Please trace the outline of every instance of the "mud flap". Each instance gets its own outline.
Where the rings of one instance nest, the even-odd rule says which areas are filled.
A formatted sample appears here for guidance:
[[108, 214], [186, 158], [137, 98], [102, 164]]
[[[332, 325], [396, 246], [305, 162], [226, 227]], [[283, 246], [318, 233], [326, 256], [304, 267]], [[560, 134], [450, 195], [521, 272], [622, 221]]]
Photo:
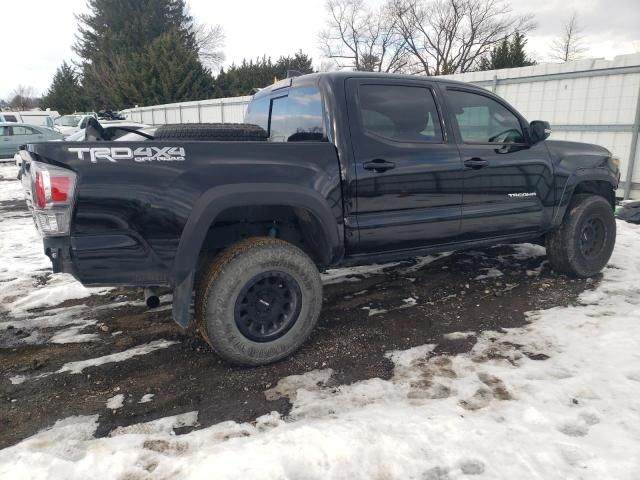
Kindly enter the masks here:
[[180, 284], [173, 289], [173, 297], [172, 314], [173, 320], [183, 328], [187, 328], [191, 320], [190, 311], [193, 290], [194, 276], [194, 272], [191, 272]]

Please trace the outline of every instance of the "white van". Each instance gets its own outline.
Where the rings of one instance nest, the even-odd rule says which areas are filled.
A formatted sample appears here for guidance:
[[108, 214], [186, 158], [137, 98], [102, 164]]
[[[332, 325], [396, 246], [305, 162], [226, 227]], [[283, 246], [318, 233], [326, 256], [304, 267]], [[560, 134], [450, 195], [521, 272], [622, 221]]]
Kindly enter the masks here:
[[40, 126], [53, 129], [54, 125], [54, 120], [60, 116], [57, 111], [49, 111], [34, 110], [32, 111], [20, 111], [0, 112], [0, 122], [4, 122], [23, 123], [36, 126]]
[[23, 111], [19, 112], [23, 123], [37, 126], [41, 126], [53, 129], [54, 125], [54, 120], [60, 116], [58, 112], [49, 110], [45, 111]]
[[0, 122], [22, 123], [22, 118], [18, 112], [0, 112]]

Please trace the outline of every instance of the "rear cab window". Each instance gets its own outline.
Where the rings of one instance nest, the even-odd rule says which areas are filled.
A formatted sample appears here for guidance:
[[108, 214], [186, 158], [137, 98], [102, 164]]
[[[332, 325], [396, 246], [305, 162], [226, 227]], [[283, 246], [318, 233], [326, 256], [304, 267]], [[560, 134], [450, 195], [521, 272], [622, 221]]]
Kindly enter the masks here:
[[293, 142], [326, 141], [326, 137], [323, 124], [323, 117], [322, 100], [320, 90], [315, 86], [292, 87], [287, 90], [279, 90], [254, 100], [250, 103], [245, 120], [246, 123], [258, 125], [268, 132], [270, 142]]

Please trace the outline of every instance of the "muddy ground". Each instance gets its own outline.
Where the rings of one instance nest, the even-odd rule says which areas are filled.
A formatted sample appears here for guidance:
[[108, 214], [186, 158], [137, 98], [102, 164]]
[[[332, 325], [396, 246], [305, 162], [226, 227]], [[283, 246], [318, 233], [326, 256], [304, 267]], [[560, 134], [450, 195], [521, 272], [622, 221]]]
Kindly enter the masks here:
[[[167, 302], [163, 302], [164, 310], [150, 311], [140, 305], [126, 305], [92, 310], [97, 324], [87, 326], [81, 333], [96, 333], [100, 339], [86, 343], [22, 345], [19, 340], [28, 333], [16, 327], [0, 332], [0, 448], [7, 447], [68, 416], [99, 414], [98, 435], [107, 435], [115, 428], [196, 410], [200, 428], [226, 420], [247, 421], [274, 410], [286, 414], [290, 405], [286, 399], [267, 401], [263, 392], [284, 377], [318, 368], [332, 368], [335, 372], [331, 380], [336, 386], [374, 377], [390, 378], [393, 367], [384, 352], [431, 343], [438, 344], [434, 354], [458, 354], [469, 351], [475, 343], [475, 336], [450, 341], [442, 336], [450, 332], [497, 330], [525, 325], [527, 311], [572, 303], [581, 292], [599, 280], [575, 281], [551, 272], [543, 256], [524, 256], [512, 245], [444, 255], [425, 266], [416, 260], [405, 262], [368, 276], [352, 275], [325, 287], [325, 306], [314, 334], [295, 355], [274, 365], [257, 368], [235, 368], [220, 360], [197, 335], [183, 330], [172, 322]], [[98, 357], [121, 351], [159, 339], [179, 341], [176, 345], [125, 361], [88, 368], [80, 374], [62, 373], [36, 378], [42, 373], [55, 371], [68, 362]], [[122, 289], [80, 300], [67, 301], [60, 306], [87, 305], [96, 307], [117, 301], [142, 299], [139, 291]], [[125, 407], [110, 411], [104, 403], [120, 392], [125, 395]], [[21, 202], [3, 202], [2, 211], [15, 213], [24, 210]], [[476, 279], [492, 268], [498, 269], [504, 275], [494, 278]], [[29, 380], [15, 385], [8, 380], [14, 375], [25, 375]], [[139, 399], [146, 393], [154, 393], [153, 402], [138, 403]], [[39, 281], [47, 282], [48, 274], [43, 272]], [[186, 427], [175, 433], [183, 433], [195, 427]]]

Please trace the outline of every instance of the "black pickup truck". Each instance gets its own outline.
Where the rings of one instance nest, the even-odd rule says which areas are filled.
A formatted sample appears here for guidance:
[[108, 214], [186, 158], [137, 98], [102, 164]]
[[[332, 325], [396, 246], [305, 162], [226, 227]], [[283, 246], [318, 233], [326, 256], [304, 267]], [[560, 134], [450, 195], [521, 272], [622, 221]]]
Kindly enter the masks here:
[[199, 330], [219, 355], [236, 364], [259, 365], [278, 360], [294, 352], [307, 339], [319, 316], [323, 298], [320, 271], [332, 267], [387, 261], [435, 252], [544, 238], [550, 263], [558, 272], [579, 277], [593, 276], [605, 266], [614, 248], [616, 229], [613, 212], [619, 179], [618, 160], [600, 146], [547, 139], [550, 124], [540, 121], [529, 122], [504, 100], [481, 88], [454, 81], [398, 75], [340, 72], [300, 76], [280, 81], [254, 95], [242, 125], [179, 125], [159, 127], [154, 136], [140, 133], [136, 140], [107, 141], [97, 128], [87, 128], [88, 141], [29, 144], [23, 148], [21, 176], [30, 208], [55, 272], [69, 272], [85, 285], [169, 286], [173, 292], [173, 318], [183, 327], [190, 325], [192, 301]]

